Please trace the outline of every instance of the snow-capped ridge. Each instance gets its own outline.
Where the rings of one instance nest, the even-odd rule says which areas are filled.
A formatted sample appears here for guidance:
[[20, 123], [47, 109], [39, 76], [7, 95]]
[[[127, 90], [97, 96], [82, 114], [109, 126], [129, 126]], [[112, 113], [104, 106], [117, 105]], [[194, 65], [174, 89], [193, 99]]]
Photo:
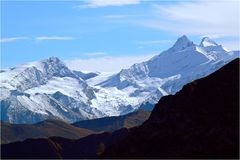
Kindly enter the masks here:
[[40, 61], [41, 64], [42, 62], [42, 68], [39, 70], [42, 70], [44, 74], [51, 76], [57, 76], [62, 77], [67, 76], [72, 77], [76, 77], [76, 75], [72, 73], [72, 72], [61, 60], [56, 57], [50, 57], [50, 58]]
[[218, 46], [218, 44], [214, 41], [208, 37], [203, 37], [199, 46], [204, 47], [214, 46]]
[[62, 61], [57, 57], [51, 56], [51, 57], [41, 60], [40, 62], [54, 63], [62, 63]]
[[[141, 63], [134, 64], [128, 69], [121, 70], [119, 73], [100, 83], [100, 86], [105, 87], [115, 87], [120, 90], [125, 90], [133, 86], [134, 90], [130, 95], [145, 95], [145, 99], [147, 96], [144, 94], [148, 93], [151, 98], [152, 91], [159, 88], [163, 89], [164, 93], [174, 94], [185, 84], [192, 81], [192, 80], [200, 78], [214, 71], [218, 68], [222, 66], [231, 60], [234, 59], [236, 54], [230, 54], [222, 48], [223, 47], [212, 41], [208, 38], [202, 39], [205, 41], [210, 41], [217, 45], [205, 47], [195, 44], [186, 37], [188, 36], [182, 35], [171, 48], [155, 56], [149, 60]], [[173, 79], [171, 77], [177, 77]]]

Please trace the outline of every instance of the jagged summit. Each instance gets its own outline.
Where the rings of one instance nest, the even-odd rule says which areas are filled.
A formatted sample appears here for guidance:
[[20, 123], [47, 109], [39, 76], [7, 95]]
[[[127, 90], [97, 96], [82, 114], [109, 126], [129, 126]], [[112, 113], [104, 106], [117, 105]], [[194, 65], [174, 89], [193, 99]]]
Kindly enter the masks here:
[[49, 57], [49, 58], [41, 60], [42, 61], [40, 61], [36, 63], [41, 63], [47, 65], [55, 66], [66, 67], [64, 63], [57, 57]]
[[195, 44], [191, 41], [190, 41], [186, 35], [184, 35], [179, 38], [177, 40], [171, 49], [175, 51], [178, 51], [183, 50], [188, 47], [192, 46]]
[[48, 63], [53, 63], [57, 64], [58, 63], [62, 63], [63, 65], [63, 62], [57, 57], [52, 56], [52, 57], [47, 58], [40, 61], [40, 62], [45, 63], [43, 62]]
[[214, 46], [218, 46], [218, 44], [214, 41], [208, 37], [203, 37], [203, 39], [201, 41], [200, 46], [203, 47]]
[[[155, 56], [149, 60], [144, 62], [133, 65], [128, 69], [123, 70], [117, 74], [102, 82], [98, 84], [103, 87], [115, 87], [120, 90], [127, 90], [130, 92], [130, 96], [134, 96], [143, 97], [139, 99], [146, 102], [155, 103], [160, 99], [158, 98], [166, 95], [175, 93], [181, 89], [183, 85], [192, 81], [193, 80], [203, 77], [214, 71], [236, 57], [235, 54], [231, 54], [224, 50], [221, 45], [215, 46], [203, 47], [195, 44], [186, 37], [188, 36], [182, 35], [171, 48]], [[151, 95], [159, 95], [155, 97]], [[128, 89], [132, 87], [134, 89]]]
[[177, 42], [183, 41], [187, 41], [191, 42], [189, 39], [186, 35], [183, 35], [177, 39]]

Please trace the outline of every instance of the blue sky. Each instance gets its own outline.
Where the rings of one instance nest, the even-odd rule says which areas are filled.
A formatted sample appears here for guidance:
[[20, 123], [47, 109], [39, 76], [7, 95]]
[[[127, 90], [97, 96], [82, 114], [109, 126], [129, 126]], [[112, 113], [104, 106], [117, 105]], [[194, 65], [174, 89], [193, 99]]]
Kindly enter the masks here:
[[83, 0], [81, 1], [1, 1], [1, 68], [11, 67], [31, 61], [43, 59], [52, 56], [56, 56], [62, 59], [74, 69], [101, 71], [117, 71], [122, 68], [126, 68], [136, 62], [141, 62], [170, 47], [176, 40], [180, 36], [184, 34], [198, 44], [203, 36], [209, 36], [229, 50], [234, 50], [239, 49], [239, 0], [221, 1], [160, 1], [138, 0]]

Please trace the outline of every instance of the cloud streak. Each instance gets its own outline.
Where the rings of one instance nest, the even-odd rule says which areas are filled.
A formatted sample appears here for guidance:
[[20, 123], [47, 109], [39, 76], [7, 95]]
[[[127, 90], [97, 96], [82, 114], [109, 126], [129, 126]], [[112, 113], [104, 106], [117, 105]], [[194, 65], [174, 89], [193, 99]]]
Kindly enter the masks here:
[[39, 37], [35, 37], [35, 40], [37, 41], [41, 41], [56, 40], [71, 40], [75, 39], [72, 37], [68, 37], [54, 36], [41, 36]]
[[135, 18], [144, 16], [145, 15], [135, 14], [110, 14], [112, 15], [107, 15], [103, 16], [103, 18], [110, 19], [118, 19], [131, 18]]
[[140, 3], [142, 1], [140, 0], [85, 0], [84, 3], [84, 4], [74, 7], [75, 8], [97, 8], [102, 7], [117, 6], [131, 5], [135, 5]]
[[239, 36], [239, 31], [240, 25], [239, 27], [240, 12], [239, 14], [240, 6], [240, 2], [236, 0], [222, 1], [209, 1], [203, 0], [201, 1], [195, 1], [185, 2], [166, 5], [163, 6], [158, 4], [154, 4], [153, 7], [157, 16], [157, 18], [147, 19], [149, 20], [144, 20], [139, 23], [144, 26], [162, 30], [167, 31], [181, 35], [183, 34], [200, 35], [218, 35], [218, 37], [231, 36]]
[[221, 43], [223, 46], [224, 47], [229, 50], [231, 51], [236, 50], [238, 50], [239, 52], [240, 48], [240, 40], [234, 40], [236, 41], [230, 40], [226, 41], [222, 41]]
[[174, 42], [171, 40], [153, 40], [151, 41], [141, 41], [137, 42], [138, 44], [143, 45], [155, 45], [166, 44]]
[[105, 72], [117, 72], [124, 68], [128, 68], [132, 65], [136, 63], [139, 63], [147, 60], [151, 58], [157, 54], [148, 54], [146, 55], [128, 56], [115, 56], [117, 57], [112, 56], [108, 56], [96, 58], [83, 59], [67, 60], [65, 62], [68, 67], [74, 70], [94, 71]]
[[105, 52], [92, 52], [88, 53], [84, 53], [84, 55], [91, 57], [98, 56], [106, 56], [108, 54]]
[[24, 40], [30, 40], [41, 41], [56, 40], [72, 40], [75, 38], [73, 37], [69, 37], [53, 36], [39, 36], [41, 37], [36, 37], [32, 38], [28, 37], [18, 37], [2, 38], [0, 39], [0, 43], [6, 43], [19, 41]]
[[22, 40], [26, 40], [30, 38], [28, 37], [12, 37], [10, 38], [1, 38], [0, 41], [2, 43], [14, 42]]

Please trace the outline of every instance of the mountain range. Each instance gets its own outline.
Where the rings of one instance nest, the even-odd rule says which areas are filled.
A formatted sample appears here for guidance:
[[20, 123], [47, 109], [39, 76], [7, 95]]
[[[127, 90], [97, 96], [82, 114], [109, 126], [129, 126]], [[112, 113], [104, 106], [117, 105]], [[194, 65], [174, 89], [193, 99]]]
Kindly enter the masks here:
[[189, 159], [201, 158], [228, 159], [239, 159], [239, 58], [232, 61], [209, 76], [196, 80], [186, 85], [178, 92], [174, 95], [169, 95], [161, 98], [154, 108], [148, 120], [140, 126], [129, 129], [121, 129], [111, 133], [107, 133], [95, 134], [76, 140], [57, 137], [36, 139], [28, 139], [24, 141], [1, 145], [1, 158], [64, 158], [62, 159], [81, 158], [102, 158], [106, 159], [113, 158], [133, 158], [137, 159], [168, 158], [174, 159], [178, 158]]
[[92, 130], [90, 130], [82, 128], [75, 127], [65, 122], [57, 120], [44, 120], [46, 121], [39, 122], [35, 124], [12, 124], [4, 122], [1, 122], [1, 144], [4, 144], [18, 141], [22, 141], [29, 138], [46, 138], [55, 136], [59, 137], [63, 137], [71, 139], [78, 139], [94, 133]]
[[150, 117], [151, 112], [140, 109], [138, 111], [129, 113], [130, 114], [119, 116], [107, 117], [90, 120], [86, 120], [73, 123], [72, 125], [79, 128], [83, 128], [91, 130], [95, 132], [104, 132], [108, 131], [110, 132], [123, 128], [132, 128], [140, 125]]
[[62, 120], [69, 123], [73, 123], [79, 121], [104, 117], [124, 115], [137, 110], [146, 104], [152, 106], [157, 103], [160, 98], [170, 94], [174, 94], [178, 91], [186, 84], [192, 81], [208, 75], [212, 73], [230, 61], [239, 56], [239, 51], [228, 51], [207, 37], [203, 38], [200, 44], [196, 45], [185, 36], [181, 36], [172, 47], [147, 61], [133, 65], [128, 69], [123, 69], [118, 73], [105, 77], [101, 77], [101, 74], [92, 72], [86, 73], [71, 70], [60, 60], [56, 57], [52, 57], [40, 61], [32, 62], [12, 68], [4, 69], [0, 70], [1, 84], [1, 93], [0, 97], [1, 105], [1, 120], [12, 123], [20, 124], [25, 123], [36, 123], [48, 119], [53, 119]]
[[135, 127], [140, 125], [149, 118], [151, 112], [142, 110], [138, 110], [138, 111], [130, 113], [126, 115], [121, 116], [107, 117], [91, 120], [87, 120], [76, 122], [72, 124], [69, 124], [63, 121], [50, 119], [46, 120], [33, 124], [11, 124], [7, 122], [1, 122], [1, 144], [5, 144], [23, 140], [30, 139], [56, 137], [61, 137], [71, 139], [77, 139], [93, 134], [103, 132], [112, 132], [119, 129], [124, 128], [130, 128]]

